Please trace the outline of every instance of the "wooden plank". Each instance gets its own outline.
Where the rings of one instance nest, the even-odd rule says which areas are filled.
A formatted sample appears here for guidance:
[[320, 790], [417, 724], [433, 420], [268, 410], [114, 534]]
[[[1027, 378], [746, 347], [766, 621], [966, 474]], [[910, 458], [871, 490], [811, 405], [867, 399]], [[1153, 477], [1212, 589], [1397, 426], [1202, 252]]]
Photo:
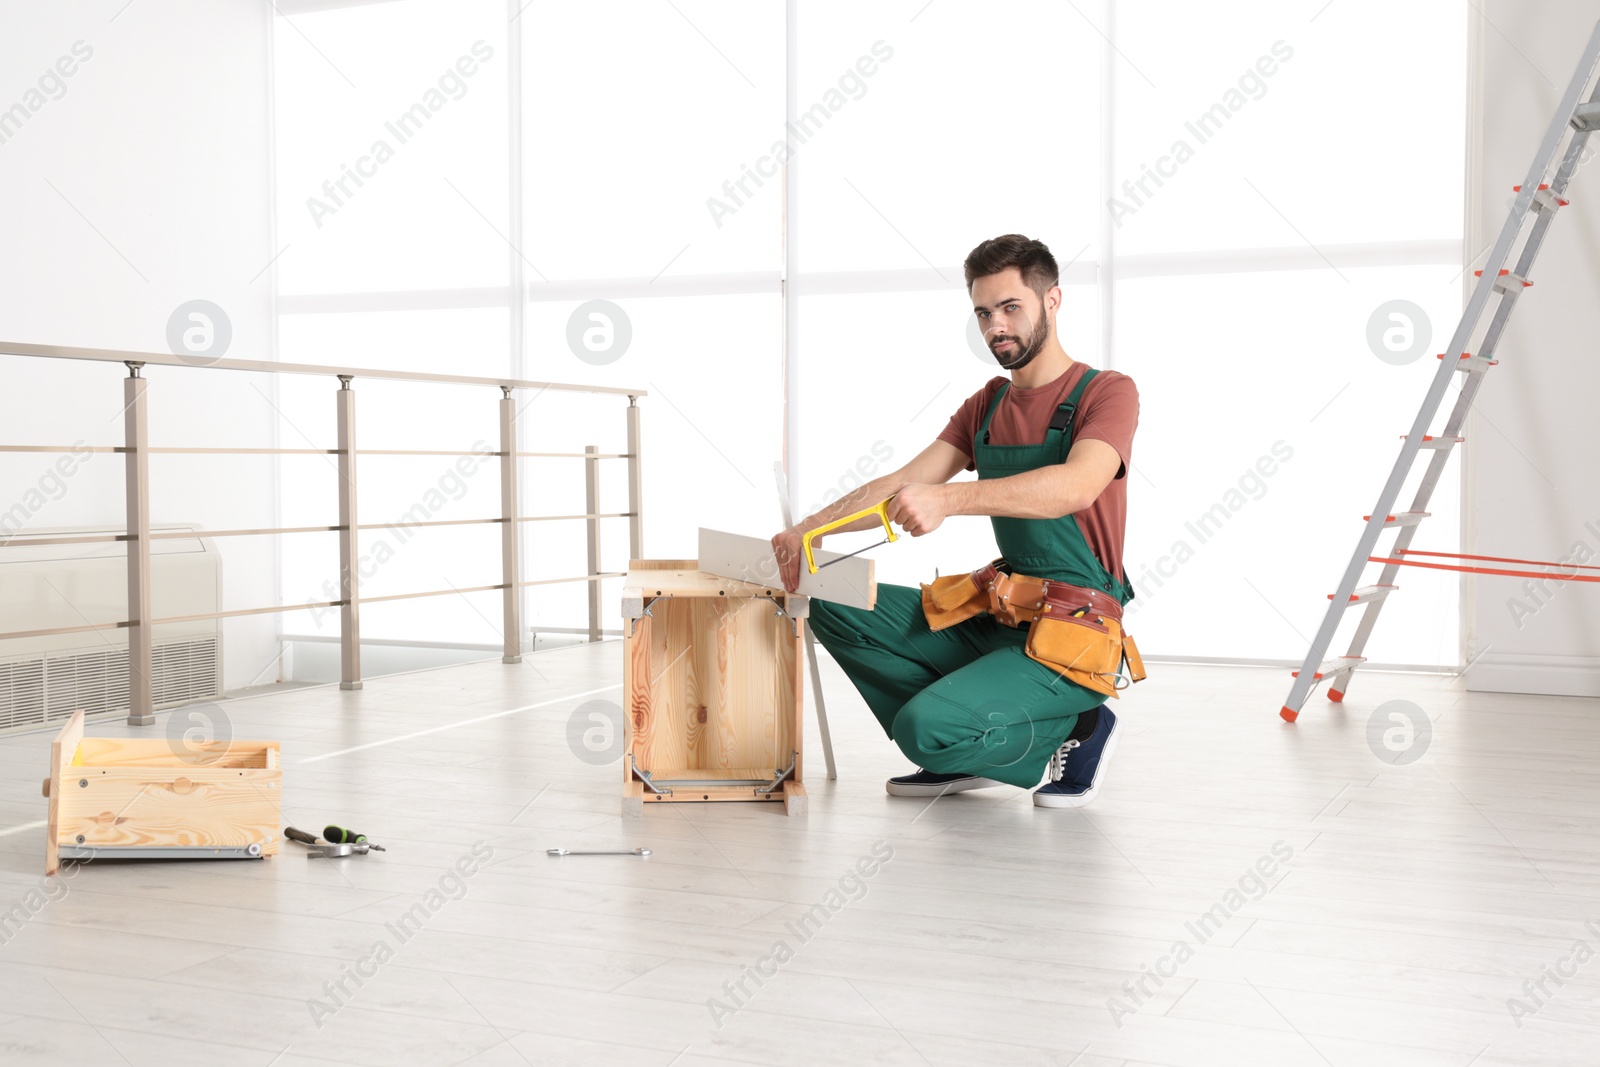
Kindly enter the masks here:
[[638, 566], [642, 561], [634, 561], [625, 577], [621, 598], [621, 614], [624, 619], [643, 618], [644, 606], [657, 597], [739, 597], [764, 596], [786, 601], [790, 596], [780, 586], [762, 587], [713, 575], [700, 570], [696, 560], [684, 561], [665, 561], [669, 566], [662, 567]]
[[808, 798], [803, 785], [796, 781], [786, 781], [783, 785], [783, 799], [786, 816], [804, 816], [808, 814]]
[[803, 782], [803, 740], [804, 736], [803, 715], [805, 705], [804, 688], [804, 671], [805, 665], [804, 644], [807, 622], [805, 618], [794, 619], [793, 632], [784, 631], [788, 640], [786, 649], [789, 686], [790, 713], [789, 718], [790, 736], [793, 740], [792, 748], [795, 754], [793, 781], [797, 785]]
[[698, 568], [697, 560], [667, 560], [629, 559], [629, 570], [655, 570], [659, 569], [674, 570], [687, 570], [692, 571]]
[[760, 649], [742, 637], [740, 631], [749, 629], [750, 608], [761, 609], [762, 605], [747, 598], [739, 598], [730, 603], [720, 598], [715, 602], [704, 600], [696, 602], [700, 607], [695, 660], [697, 691], [700, 713], [705, 716], [704, 757], [689, 765], [710, 769], [728, 769], [764, 762], [752, 752], [750, 731], [752, 718], [759, 719], [744, 702], [742, 693], [735, 689], [733, 678], [746, 657], [760, 654]]
[[87, 737], [80, 742], [81, 766], [127, 766], [183, 768], [202, 767], [267, 768], [268, 753], [277, 749], [276, 741], [242, 740], [203, 742], [180, 742], [163, 739], [130, 739]]
[[[764, 539], [702, 528], [699, 532], [699, 568], [708, 574], [759, 588], [782, 588], [778, 568], [770, 542]], [[876, 605], [876, 580], [873, 560], [859, 556], [846, 559], [843, 554], [820, 549], [815, 552], [818, 564], [839, 560], [811, 575], [802, 561], [798, 594], [868, 610]]]
[[75, 843], [80, 835], [86, 847], [171, 846], [211, 846], [234, 847], [260, 843], [263, 856], [278, 853], [282, 771], [259, 769], [196, 768], [179, 772], [169, 768], [74, 768], [60, 794], [56, 843]]
[[788, 765], [793, 739], [788, 723], [790, 694], [786, 683], [784, 640], [790, 630], [787, 620], [777, 614], [773, 605], [761, 599], [743, 598], [735, 602], [737, 612], [729, 617], [718, 637], [719, 676], [722, 686], [713, 719], [717, 744], [714, 767], [760, 766], [779, 769]]
[[780, 790], [769, 793], [757, 793], [749, 786], [732, 787], [696, 787], [692, 790], [679, 789], [671, 796], [644, 791], [642, 805], [647, 806], [659, 803], [749, 802], [782, 802], [785, 796]]
[[83, 739], [84, 713], [79, 708], [52, 741], [49, 788], [49, 804], [47, 822], [47, 844], [46, 875], [55, 874], [59, 867], [59, 834], [61, 799], [68, 766], [74, 758]]
[[691, 623], [684, 638], [691, 643], [689, 655], [674, 647], [673, 657], [682, 656], [686, 668], [684, 692], [674, 694], [675, 705], [682, 710], [675, 727], [683, 731], [685, 738], [685, 766], [709, 768], [726, 765], [726, 754], [721, 743], [722, 723], [727, 701], [726, 673], [728, 662], [727, 627], [742, 601], [719, 598], [697, 598], [672, 607], [675, 615], [688, 617]]
[[649, 685], [650, 671], [649, 653], [652, 616], [640, 616], [633, 625], [633, 630], [624, 637], [624, 678], [623, 689], [624, 753], [621, 770], [624, 781], [624, 815], [628, 814], [626, 799], [630, 786], [634, 782], [631, 756], [639, 754], [638, 736], [650, 717], [651, 690]]
[[724, 577], [702, 570], [696, 561], [688, 561], [686, 566], [660, 569], [640, 568], [630, 569], [624, 579], [623, 597], [640, 596], [647, 600], [660, 596], [697, 597], [741, 597], [764, 596], [783, 598], [787, 595], [781, 584], [766, 586]]

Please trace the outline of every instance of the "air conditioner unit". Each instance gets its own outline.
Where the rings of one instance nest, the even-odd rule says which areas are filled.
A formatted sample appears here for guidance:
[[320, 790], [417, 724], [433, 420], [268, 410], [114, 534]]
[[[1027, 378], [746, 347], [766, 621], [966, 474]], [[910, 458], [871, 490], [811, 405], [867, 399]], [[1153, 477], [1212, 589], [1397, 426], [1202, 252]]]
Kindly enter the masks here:
[[[0, 640], [0, 731], [37, 727], [65, 720], [80, 707], [88, 717], [127, 713], [128, 705], [128, 629], [114, 624], [128, 617], [126, 542], [34, 546], [0, 543], [0, 632], [92, 625], [102, 627], [94, 631]], [[152, 531], [194, 532], [196, 536], [151, 541], [151, 599], [154, 618], [222, 611], [221, 553], [191, 524], [152, 525]], [[222, 680], [222, 639], [220, 619], [156, 625], [153, 630], [153, 702], [157, 709], [220, 696]], [[30, 529], [17, 538], [124, 532], [120, 527]]]

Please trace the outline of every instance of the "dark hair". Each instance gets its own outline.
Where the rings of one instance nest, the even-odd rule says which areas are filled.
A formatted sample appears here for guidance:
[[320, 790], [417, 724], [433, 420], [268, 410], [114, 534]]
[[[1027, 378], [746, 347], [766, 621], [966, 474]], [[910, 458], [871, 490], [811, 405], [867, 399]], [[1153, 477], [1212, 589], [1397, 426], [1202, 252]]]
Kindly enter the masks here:
[[1020, 270], [1023, 281], [1042, 298], [1046, 291], [1059, 283], [1059, 268], [1053, 255], [1044, 243], [1018, 234], [1008, 234], [984, 241], [970, 252], [964, 263], [965, 278], [969, 293], [976, 278], [996, 274], [1014, 266]]

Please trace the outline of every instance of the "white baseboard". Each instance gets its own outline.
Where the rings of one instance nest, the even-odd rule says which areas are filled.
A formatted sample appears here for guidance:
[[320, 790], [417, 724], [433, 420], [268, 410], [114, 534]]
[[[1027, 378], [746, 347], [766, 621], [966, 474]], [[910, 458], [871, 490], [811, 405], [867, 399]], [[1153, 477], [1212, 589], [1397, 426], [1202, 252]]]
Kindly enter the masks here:
[[1485, 654], [1475, 661], [1465, 674], [1466, 689], [1471, 692], [1487, 692], [1586, 697], [1600, 697], [1600, 658], [1584, 656], [1548, 656], [1524, 654]]

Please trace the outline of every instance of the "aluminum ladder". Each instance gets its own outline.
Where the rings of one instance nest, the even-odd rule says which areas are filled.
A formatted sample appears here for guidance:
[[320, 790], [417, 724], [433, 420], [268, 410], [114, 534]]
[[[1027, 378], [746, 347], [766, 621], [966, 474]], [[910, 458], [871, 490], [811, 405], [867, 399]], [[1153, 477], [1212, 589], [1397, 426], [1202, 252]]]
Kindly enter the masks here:
[[[1316, 683], [1327, 679], [1329, 700], [1342, 701], [1387, 597], [1396, 591], [1395, 577], [1419, 524], [1430, 515], [1425, 509], [1454, 446], [1465, 440], [1460, 434], [1486, 370], [1498, 362], [1494, 357], [1506, 325], [1525, 287], [1549, 226], [1559, 208], [1568, 204], [1563, 196], [1591, 133], [1600, 127], [1600, 85], [1584, 98], [1600, 62], [1600, 27], [1597, 23], [1523, 183], [1515, 188], [1517, 196], [1476, 284], [1410, 431], [1404, 436], [1398, 457], [1358, 541], [1321, 624], [1279, 714], [1285, 721], [1294, 722]], [[1326, 658], [1344, 611], [1359, 604], [1365, 607], [1346, 656]], [[1399, 530], [1378, 580], [1367, 586], [1357, 586], [1382, 532]], [[1432, 454], [1408, 511], [1391, 510], [1420, 453]], [[1441, 433], [1428, 434], [1453, 375], [1466, 375]], [[1468, 349], [1491, 299], [1495, 302], [1489, 324], [1474, 352]], [[1505, 267], [1519, 238], [1524, 238], [1513, 268]], [[1535, 219], [1524, 237], [1524, 225], [1530, 213]], [[1559, 158], [1554, 176], [1544, 181]]]

